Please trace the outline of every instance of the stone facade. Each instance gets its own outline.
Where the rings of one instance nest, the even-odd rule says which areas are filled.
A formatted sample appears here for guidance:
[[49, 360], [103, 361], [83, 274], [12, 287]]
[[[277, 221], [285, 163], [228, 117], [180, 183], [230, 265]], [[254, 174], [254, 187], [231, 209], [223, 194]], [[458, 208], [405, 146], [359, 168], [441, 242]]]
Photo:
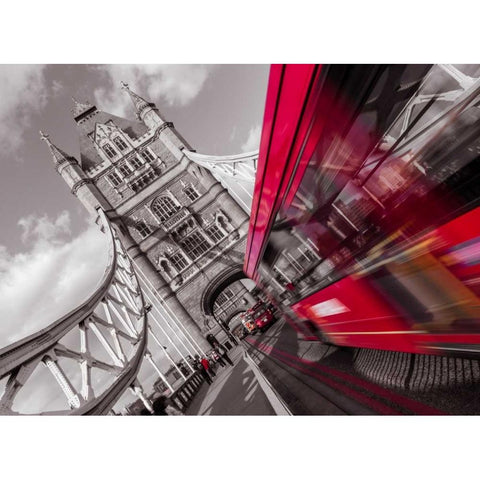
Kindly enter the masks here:
[[80, 162], [61, 151], [44, 135], [52, 153], [57, 170], [88, 211], [96, 218], [98, 208], [103, 208], [110, 220], [118, 225], [122, 241], [131, 257], [155, 289], [156, 293], [202, 346], [208, 347], [204, 338], [210, 326], [216, 325], [203, 309], [201, 300], [204, 291], [227, 269], [243, 263], [248, 222], [248, 216], [209, 171], [187, 159], [182, 150], [190, 148], [171, 123], [165, 121], [154, 104], [148, 102], [133, 92], [124, 83], [123, 87], [131, 98], [137, 113], [137, 121], [124, 119], [101, 111], [91, 104], [75, 102], [73, 113], [80, 135]]

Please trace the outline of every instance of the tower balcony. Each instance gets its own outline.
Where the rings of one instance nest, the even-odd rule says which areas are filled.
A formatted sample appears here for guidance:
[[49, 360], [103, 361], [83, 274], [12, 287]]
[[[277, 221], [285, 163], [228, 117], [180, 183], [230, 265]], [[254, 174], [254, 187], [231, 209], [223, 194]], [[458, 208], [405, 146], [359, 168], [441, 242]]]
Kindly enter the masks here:
[[138, 168], [128, 175], [125, 179], [126, 185], [131, 188], [135, 193], [144, 188], [155, 180], [160, 172], [159, 167], [155, 166], [146, 163], [139, 168]]
[[187, 208], [183, 207], [181, 209], [176, 212], [176, 213], [166, 220], [161, 223], [162, 227], [168, 232], [175, 228], [175, 227], [189, 216], [190, 216], [190, 213]]

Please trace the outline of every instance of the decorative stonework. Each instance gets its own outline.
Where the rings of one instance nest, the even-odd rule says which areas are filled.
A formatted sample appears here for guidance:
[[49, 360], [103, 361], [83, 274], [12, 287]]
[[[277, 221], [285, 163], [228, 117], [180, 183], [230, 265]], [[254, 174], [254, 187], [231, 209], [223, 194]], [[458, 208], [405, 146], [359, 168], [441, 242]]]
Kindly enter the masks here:
[[74, 101], [74, 106], [72, 110], [73, 115], [75, 119], [95, 106], [89, 103], [90, 102], [82, 103], [78, 101], [73, 97], [72, 96], [73, 103]]

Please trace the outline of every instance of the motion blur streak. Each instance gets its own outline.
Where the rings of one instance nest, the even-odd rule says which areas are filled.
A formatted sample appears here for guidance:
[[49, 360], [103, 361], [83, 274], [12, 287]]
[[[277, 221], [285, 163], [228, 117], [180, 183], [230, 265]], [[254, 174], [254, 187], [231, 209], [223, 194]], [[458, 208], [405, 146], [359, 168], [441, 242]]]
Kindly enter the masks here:
[[274, 65], [271, 69], [244, 271], [261, 286], [268, 296], [306, 338], [314, 337], [335, 345], [418, 353], [480, 356], [480, 67], [476, 65]]
[[[356, 393], [355, 389], [375, 395], [379, 400], [391, 402], [394, 406], [398, 405], [409, 413], [425, 415], [443, 415], [444, 412], [401, 395], [395, 393], [378, 385], [360, 378], [330, 367], [320, 365], [315, 362], [308, 361], [297, 357], [289, 353], [261, 342], [255, 343], [249, 339], [247, 340], [250, 344], [263, 351], [267, 348], [273, 357], [297, 370], [310, 375], [326, 383], [323, 375], [313, 373], [312, 370], [321, 372], [334, 379], [344, 381], [347, 385], [342, 389], [336, 388], [340, 384], [335, 381], [336, 385], [330, 384], [334, 388], [363, 403], [375, 409], [378, 413], [395, 414], [404, 413], [400, 410], [394, 410], [382, 404], [376, 402], [376, 409], [371, 401], [371, 398], [364, 394], [352, 397], [352, 392]], [[378, 409], [379, 404], [382, 409]], [[390, 412], [385, 410], [393, 410]]]

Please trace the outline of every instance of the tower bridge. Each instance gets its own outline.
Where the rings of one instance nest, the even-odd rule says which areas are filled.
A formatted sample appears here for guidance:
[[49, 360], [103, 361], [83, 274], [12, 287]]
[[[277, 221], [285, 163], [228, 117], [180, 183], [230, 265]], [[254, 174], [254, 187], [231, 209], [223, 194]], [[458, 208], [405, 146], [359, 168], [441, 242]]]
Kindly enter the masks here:
[[[169, 395], [187, 385], [189, 393], [199, 383], [191, 363], [194, 355], [203, 355], [211, 347], [205, 339], [207, 334], [222, 332], [212, 307], [221, 291], [215, 288], [218, 278], [228, 276], [232, 265], [238, 264], [236, 271], [241, 270], [258, 152], [221, 157], [195, 153], [170, 122], [165, 121], [154, 104], [143, 99], [122, 82], [122, 88], [131, 98], [138, 120], [133, 121], [102, 112], [92, 104], [74, 99], [73, 115], [79, 132], [80, 158], [76, 159], [56, 146], [47, 134], [40, 132], [51, 153], [55, 168], [109, 239], [108, 264], [100, 284], [88, 300], [48, 327], [0, 351], [0, 378], [7, 381], [0, 402], [0, 414], [21, 414], [15, 407], [15, 401], [21, 389], [28, 388], [39, 368], [46, 368], [65, 395], [67, 408], [47, 414], [108, 414], [127, 390], [133, 393], [151, 410], [151, 405], [138, 378], [142, 362], [149, 362]], [[96, 373], [100, 370], [109, 374], [104, 390], [94, 387]], [[74, 386], [75, 369], [81, 371], [81, 389]], [[173, 371], [178, 381], [167, 378], [167, 371]], [[65, 359], [69, 360], [70, 368], [65, 368]], [[96, 342], [92, 348], [92, 334]]]
[[[132, 100], [137, 120], [125, 119], [99, 110], [95, 105], [74, 100], [73, 114], [80, 140], [80, 158], [74, 158], [54, 144], [47, 134], [40, 133], [51, 153], [55, 169], [102, 230], [108, 241], [108, 263], [99, 285], [86, 301], [42, 330], [0, 350], [0, 381], [7, 382], [0, 398], [0, 414], [23, 414], [15, 402], [24, 389], [35, 388], [35, 375], [42, 369], [65, 396], [65, 408], [40, 412], [46, 414], [100, 415], [118, 411], [116, 407], [128, 391], [135, 395], [149, 411], [153, 408], [139, 376], [143, 365], [150, 365], [158, 377], [157, 383], [181, 406], [186, 405], [202, 383], [192, 361], [196, 355], [204, 355], [211, 347], [207, 339], [210, 334], [231, 336], [224, 325], [234, 318], [255, 299], [246, 291], [229, 287], [245, 276], [242, 269], [259, 151], [220, 156], [197, 153], [151, 103], [122, 83], [122, 88]], [[429, 165], [424, 152], [466, 108], [477, 111], [480, 79], [468, 76], [453, 66], [418, 66], [415, 80], [395, 89], [395, 79], [402, 76], [403, 69], [380, 72], [386, 79], [361, 106], [361, 114], [375, 113], [376, 128], [384, 134], [378, 143], [374, 134], [353, 178], [359, 188], [364, 186], [389, 156], [395, 156], [424, 174]], [[268, 364], [274, 381], [279, 362], [300, 371], [312, 382], [310, 355], [319, 363], [330, 354], [330, 345], [303, 346], [294, 331], [275, 330], [270, 344], [248, 339], [250, 352]], [[292, 227], [291, 234], [297, 238], [295, 255], [283, 251], [273, 273], [267, 273], [269, 291], [277, 290], [282, 301], [293, 295], [292, 291], [319, 281], [311, 272], [325, 259]], [[407, 389], [414, 366], [416, 383], [422, 382], [421, 365], [430, 364], [425, 355], [402, 355], [402, 368], [392, 352], [385, 353], [394, 370], [402, 369], [402, 385]], [[378, 375], [378, 366], [363, 349], [353, 349], [348, 368], [362, 372], [362, 368], [379, 383], [390, 381]], [[341, 204], [340, 216], [356, 231], [371, 210], [353, 209]], [[398, 395], [398, 411], [433, 412]], [[326, 160], [324, 166], [329, 173], [353, 171], [350, 166]], [[392, 169], [384, 172], [391, 190], [400, 182]], [[440, 73], [448, 79], [431, 91], [428, 78], [441, 78]], [[350, 399], [339, 411], [365, 414], [364, 406], [351, 410]], [[369, 406], [373, 413], [393, 412], [389, 405]], [[288, 350], [296, 342], [300, 353], [294, 364]], [[478, 369], [478, 361], [464, 361], [460, 365]], [[374, 201], [383, 208], [380, 196], [366, 189]], [[302, 386], [289, 375], [292, 386], [286, 394]], [[324, 384], [309, 386], [324, 395]], [[315, 404], [312, 413], [323, 413], [324, 406]], [[362, 382], [365, 386], [383, 394], [376, 385]], [[336, 375], [329, 365], [322, 373]], [[431, 108], [438, 99], [443, 108]], [[386, 403], [391, 396], [388, 391], [384, 396]], [[346, 380], [344, 372], [337, 377]]]

